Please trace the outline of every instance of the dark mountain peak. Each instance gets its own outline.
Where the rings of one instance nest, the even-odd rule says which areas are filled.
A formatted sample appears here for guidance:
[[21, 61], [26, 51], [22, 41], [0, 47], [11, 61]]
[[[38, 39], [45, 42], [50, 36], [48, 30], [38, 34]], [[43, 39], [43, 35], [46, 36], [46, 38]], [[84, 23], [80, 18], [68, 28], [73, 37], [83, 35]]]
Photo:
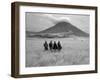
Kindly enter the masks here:
[[61, 24], [68, 24], [69, 22], [62, 21], [60, 22], [56, 23], [60, 25]]
[[45, 30], [39, 32], [42, 33], [54, 33], [67, 32], [68, 31], [68, 27], [70, 24], [70, 23], [62, 21], [63, 22], [59, 22], [53, 26]]
[[45, 30], [38, 32], [41, 33], [63, 33], [64, 32], [65, 33], [72, 32], [73, 35], [80, 36], [89, 36], [89, 34], [88, 34], [83, 31], [79, 29], [75, 26], [68, 22], [62, 21], [60, 22], [59, 22], [53, 26]]
[[55, 26], [58, 26], [56, 27], [60, 26], [64, 27], [63, 26], [65, 27], [66, 24], [66, 26], [71, 23], [63, 21], [62, 22], [58, 22]]

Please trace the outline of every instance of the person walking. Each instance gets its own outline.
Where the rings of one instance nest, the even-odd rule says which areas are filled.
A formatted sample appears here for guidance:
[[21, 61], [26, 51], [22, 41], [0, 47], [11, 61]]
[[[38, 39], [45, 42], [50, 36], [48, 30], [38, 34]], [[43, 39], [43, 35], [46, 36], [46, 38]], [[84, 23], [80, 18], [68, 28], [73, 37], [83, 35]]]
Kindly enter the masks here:
[[57, 49], [57, 45], [55, 41], [54, 40], [53, 49], [55, 52]]
[[50, 51], [52, 51], [53, 47], [53, 45], [52, 41], [50, 41], [49, 46]]
[[48, 50], [48, 44], [46, 40], [44, 44], [44, 49], [47, 50]]
[[58, 47], [59, 52], [62, 48], [60, 41], [58, 41], [57, 45]]

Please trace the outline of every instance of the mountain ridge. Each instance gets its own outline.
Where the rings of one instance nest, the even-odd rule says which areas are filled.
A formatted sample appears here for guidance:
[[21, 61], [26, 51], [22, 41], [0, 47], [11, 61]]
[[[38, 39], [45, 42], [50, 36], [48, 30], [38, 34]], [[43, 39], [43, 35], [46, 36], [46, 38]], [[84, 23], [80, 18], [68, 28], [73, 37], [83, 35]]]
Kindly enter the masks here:
[[68, 22], [63, 22], [65, 21], [61, 22], [60, 22], [49, 28], [45, 30], [38, 32], [41, 33], [58, 33], [65, 32], [72, 31], [74, 35], [79, 36], [88, 36], [89, 34], [79, 29], [70, 23]]
[[[90, 35], [87, 33], [79, 29], [75, 26], [68, 22], [64, 22], [63, 20], [62, 22], [58, 22], [58, 23], [51, 27], [50, 28], [46, 29], [39, 32], [33, 32], [33, 34], [36, 34], [34, 36], [39, 36], [39, 37], [51, 37], [52, 38], [52, 37], [67, 37], [71, 35], [75, 35], [75, 36], [83, 36], [83, 37], [88, 37]], [[31, 33], [32, 33], [32, 32]]]

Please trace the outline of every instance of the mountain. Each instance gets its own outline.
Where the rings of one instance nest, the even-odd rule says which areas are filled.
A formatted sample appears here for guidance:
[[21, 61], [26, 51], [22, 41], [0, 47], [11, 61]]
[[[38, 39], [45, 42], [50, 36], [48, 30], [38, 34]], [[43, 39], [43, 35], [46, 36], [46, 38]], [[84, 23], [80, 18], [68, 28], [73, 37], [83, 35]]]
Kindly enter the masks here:
[[84, 31], [81, 30], [76, 27], [70, 23], [68, 22], [60, 22], [55, 25], [45, 30], [38, 32], [41, 33], [57, 33], [68, 32], [72, 32], [74, 34], [72, 35], [81, 36], [89, 36], [89, 34], [84, 32]]
[[45, 30], [35, 33], [32, 34], [32, 36], [33, 36], [37, 37], [35, 36], [42, 37], [46, 37], [50, 38], [57, 37], [64, 37], [75, 36], [88, 37], [89, 35], [90, 34], [86, 33], [83, 31], [79, 29], [75, 26], [68, 22], [61, 21], [63, 22], [59, 22], [53, 26]]

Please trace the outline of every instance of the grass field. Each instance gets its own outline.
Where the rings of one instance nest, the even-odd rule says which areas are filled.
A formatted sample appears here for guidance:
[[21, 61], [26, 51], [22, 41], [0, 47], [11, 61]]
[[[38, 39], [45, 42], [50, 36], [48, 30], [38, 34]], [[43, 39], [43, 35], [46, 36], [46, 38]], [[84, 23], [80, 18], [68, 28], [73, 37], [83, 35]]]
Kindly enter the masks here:
[[[81, 38], [50, 38], [52, 39], [44, 38], [26, 38], [26, 67], [35, 67], [50, 66], [57, 66], [70, 65], [74, 65], [89, 64], [89, 38], [85, 38], [79, 37]], [[59, 53], [58, 51], [54, 52], [48, 51], [44, 51], [43, 42], [44, 44], [45, 40], [49, 43], [51, 40], [54, 41], [59, 41], [57, 40], [61, 41], [62, 47], [62, 49]]]

